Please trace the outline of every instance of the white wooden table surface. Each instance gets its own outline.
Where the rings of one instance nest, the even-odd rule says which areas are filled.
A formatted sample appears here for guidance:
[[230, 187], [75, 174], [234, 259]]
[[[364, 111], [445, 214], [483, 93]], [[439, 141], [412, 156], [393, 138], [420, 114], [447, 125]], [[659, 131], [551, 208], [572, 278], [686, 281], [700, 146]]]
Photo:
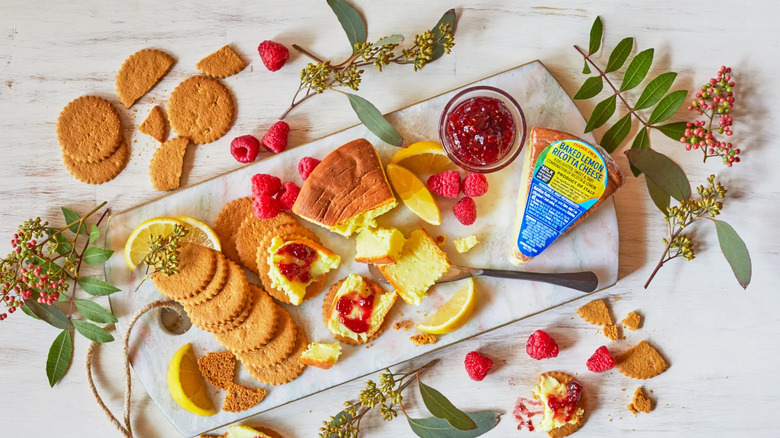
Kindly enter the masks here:
[[[772, 109], [780, 97], [777, 85], [780, 3], [715, 1], [695, 6], [669, 0], [629, 4], [621, 1], [555, 2], [473, 1], [460, 4], [406, 0], [393, 2], [356, 2], [369, 22], [369, 39], [400, 32], [408, 37], [432, 26], [444, 11], [455, 6], [459, 16], [454, 52], [419, 72], [393, 65], [382, 74], [367, 71], [360, 92], [386, 112], [533, 59], [540, 59], [572, 95], [583, 81], [582, 60], [571, 44], [586, 46], [589, 27], [597, 14], [605, 20], [605, 44], [609, 49], [625, 36], [635, 36], [640, 49], [656, 47], [651, 76], [667, 70], [679, 71], [677, 86], [693, 89], [725, 64], [735, 68], [737, 107], [733, 140], [743, 149], [742, 162], [730, 170], [713, 161], [702, 165], [699, 152], [686, 152], [677, 144], [653, 132], [653, 146], [676, 159], [685, 169], [693, 185], [702, 184], [709, 173], [717, 173], [730, 192], [722, 217], [738, 229], [751, 251], [754, 276], [748, 291], [742, 291], [720, 253], [713, 229], [706, 224], [695, 227], [698, 258], [688, 263], [675, 261], [662, 269], [648, 290], [641, 289], [662, 250], [664, 223], [646, 193], [643, 181], [631, 177], [616, 197], [621, 238], [619, 283], [601, 295], [609, 298], [617, 318], [636, 308], [646, 317], [643, 329], [610, 346], [618, 351], [646, 337], [659, 347], [672, 366], [665, 374], [643, 383], [658, 403], [654, 412], [635, 418], [624, 409], [637, 382], [614, 371], [597, 376], [583, 366], [590, 353], [606, 341], [596, 328], [575, 317], [576, 304], [566, 305], [430, 355], [443, 359], [425, 378], [460, 407], [470, 410], [497, 409], [508, 413], [488, 436], [531, 436], [517, 430], [510, 413], [517, 396], [528, 396], [537, 374], [550, 368], [578, 373], [589, 393], [592, 414], [578, 436], [734, 436], [775, 436], [780, 383], [776, 377], [780, 355], [780, 296], [777, 292], [780, 233], [777, 228], [780, 177], [775, 164], [780, 116]], [[189, 185], [237, 167], [227, 147], [232, 136], [248, 133], [261, 134], [286, 109], [306, 60], [293, 52], [287, 66], [273, 74], [262, 66], [255, 49], [262, 39], [299, 44], [320, 55], [338, 58], [348, 52], [346, 37], [324, 1], [228, 2], [195, 0], [184, 2], [144, 1], [111, 2], [88, 0], [77, 2], [0, 0], [0, 240], [9, 239], [17, 224], [31, 216], [57, 218], [60, 204], [84, 212], [105, 199], [117, 211], [160, 196], [148, 182], [147, 167], [156, 144], [136, 129], [153, 104], [164, 102], [177, 83], [194, 72], [197, 60], [230, 42], [253, 65], [227, 82], [237, 95], [239, 114], [234, 130], [216, 143], [194, 149], [187, 159], [183, 183]], [[50, 390], [44, 373], [47, 349], [58, 331], [20, 314], [0, 322], [0, 436], [104, 437], [118, 435], [97, 407], [85, 382], [83, 365], [87, 343], [77, 338], [74, 363], [63, 381]], [[134, 151], [127, 169], [115, 180], [95, 188], [70, 178], [62, 163], [55, 133], [57, 114], [71, 99], [88, 93], [102, 95], [115, 102], [114, 77], [123, 60], [139, 48], [161, 47], [179, 60], [165, 80], [122, 117]], [[341, 401], [354, 397], [364, 383], [354, 382], [263, 414], [255, 420], [289, 437], [314, 437], [321, 421], [341, 410]], [[324, 95], [306, 103], [290, 115], [291, 145], [299, 145], [357, 122], [343, 97]], [[179, 436], [137, 384], [133, 395], [134, 429], [140, 438]], [[100, 351], [97, 381], [112, 410], [122, 410], [120, 346], [116, 341]], [[537, 328], [544, 328], [557, 338], [563, 351], [555, 361], [535, 362], [524, 353], [525, 338]], [[495, 359], [496, 367], [483, 382], [469, 381], [461, 364], [465, 353], [476, 349]], [[363, 424], [368, 436], [411, 436], [404, 419], [384, 424], [374, 416]], [[410, 392], [410, 408], [416, 415], [419, 398]], [[592, 111], [592, 102], [577, 102], [585, 115]], [[628, 167], [622, 154], [616, 153], [619, 165]]]

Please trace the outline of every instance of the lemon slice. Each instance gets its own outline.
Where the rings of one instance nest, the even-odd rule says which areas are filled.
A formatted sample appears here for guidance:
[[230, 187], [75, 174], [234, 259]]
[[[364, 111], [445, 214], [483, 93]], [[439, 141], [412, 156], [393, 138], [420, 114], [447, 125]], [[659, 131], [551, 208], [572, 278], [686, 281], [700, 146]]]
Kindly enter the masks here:
[[134, 270], [141, 263], [148, 252], [149, 246], [154, 236], [167, 235], [173, 232], [175, 226], [178, 225], [188, 226], [177, 219], [170, 217], [158, 217], [156, 218], [148, 219], [137, 226], [130, 235], [124, 247], [124, 254], [125, 260], [130, 270]]
[[463, 325], [471, 316], [475, 307], [476, 297], [473, 278], [468, 278], [465, 285], [443, 305], [434, 313], [417, 325], [418, 329], [426, 333], [433, 334], [444, 334], [452, 332]]
[[433, 197], [423, 182], [413, 173], [407, 169], [399, 165], [393, 164], [387, 164], [387, 171], [388, 178], [393, 188], [407, 208], [408, 208], [416, 215], [426, 222], [432, 225], [441, 225], [441, 213]]
[[182, 238], [181, 241], [195, 244], [210, 248], [221, 252], [221, 245], [219, 239], [214, 230], [205, 223], [197, 219], [187, 216], [180, 216], [175, 218], [184, 223], [188, 230], [187, 235]]
[[192, 413], [203, 416], [210, 416], [216, 414], [217, 412], [212, 402], [208, 397], [204, 380], [199, 370], [191, 344], [187, 343], [176, 352], [170, 362], [167, 377], [169, 389], [172, 397], [183, 408]]
[[423, 141], [414, 143], [407, 147], [399, 149], [391, 159], [390, 163], [400, 165], [417, 174], [428, 174], [437, 173], [456, 168], [456, 166], [447, 156], [440, 143], [432, 141]]

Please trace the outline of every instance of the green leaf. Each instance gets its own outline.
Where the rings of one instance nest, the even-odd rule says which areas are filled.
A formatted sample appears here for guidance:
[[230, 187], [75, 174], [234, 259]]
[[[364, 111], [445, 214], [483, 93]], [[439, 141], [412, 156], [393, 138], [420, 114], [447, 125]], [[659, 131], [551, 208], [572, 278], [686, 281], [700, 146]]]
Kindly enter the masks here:
[[65, 255], [71, 252], [73, 247], [71, 243], [65, 238], [60, 234], [56, 239], [58, 243], [56, 248], [56, 252], [61, 255]]
[[590, 31], [589, 48], [588, 55], [594, 54], [600, 49], [603, 32], [603, 25], [602, 21], [599, 16], [597, 16], [592, 26]]
[[616, 96], [613, 95], [598, 103], [595, 107], [591, 116], [586, 125], [584, 133], [590, 132], [606, 123], [614, 113], [616, 108]]
[[620, 41], [610, 55], [605, 71], [606, 74], [620, 69], [627, 59], [633, 47], [633, 37], [628, 37]]
[[100, 323], [117, 323], [117, 318], [110, 312], [97, 303], [89, 300], [84, 300], [78, 299], [74, 301], [75, 306], [84, 317], [92, 321]]
[[685, 100], [687, 95], [687, 90], [678, 90], [668, 94], [661, 100], [653, 111], [648, 121], [648, 124], [654, 124], [662, 122], [670, 118], [680, 107]]
[[398, 34], [394, 34], [389, 36], [382, 38], [373, 43], [371, 47], [380, 47], [385, 45], [394, 44], [399, 44], [404, 41], [404, 37]]
[[35, 319], [40, 320], [41, 318], [34, 314], [27, 305], [26, 303], [21, 306], [20, 307], [23, 312], [24, 313], [29, 316]]
[[[632, 144], [632, 149], [649, 149], [650, 143], [649, 134], [647, 128], [643, 127], [637, 134]], [[631, 164], [629, 162], [632, 173], [637, 178], [642, 172]]]
[[346, 34], [354, 54], [355, 52], [355, 44], [362, 43], [366, 42], [367, 35], [366, 24], [359, 12], [345, 0], [327, 0], [327, 2], [337, 17]]
[[751, 258], [747, 248], [744, 242], [735, 230], [726, 221], [714, 220], [721, 250], [729, 264], [735, 276], [742, 287], [746, 289], [751, 280], [752, 272]]
[[459, 430], [471, 430], [477, 427], [476, 423], [467, 415], [454, 406], [445, 396], [435, 389], [425, 384], [418, 379], [420, 392], [424, 403], [427, 409], [436, 417], [446, 420], [450, 425]]
[[73, 343], [72, 336], [69, 330], [63, 330], [55, 339], [50, 348], [47, 359], [46, 366], [46, 372], [50, 386], [53, 387], [63, 377], [70, 365], [72, 359], [73, 349]]
[[92, 323], [74, 319], [73, 322], [77, 331], [85, 337], [95, 342], [103, 343], [110, 342], [114, 340], [113, 336], [104, 329]]
[[587, 59], [584, 63], [584, 65], [582, 73], [585, 74], [590, 74], [591, 72], [590, 68], [588, 64]]
[[682, 137], [684, 137], [687, 126], [687, 122], [674, 122], [667, 124], [654, 127], [668, 137], [674, 140], [679, 142]]
[[659, 101], [672, 85], [677, 75], [675, 72], [666, 72], [653, 79], [645, 88], [636, 103], [634, 107], [635, 110], [639, 110], [649, 108]]
[[42, 304], [33, 299], [25, 300], [25, 304], [29, 309], [31, 311], [42, 320], [57, 328], [65, 330], [71, 328], [71, 322], [63, 312], [54, 305]]
[[89, 236], [89, 243], [93, 243], [99, 238], [100, 234], [100, 232], [97, 226], [93, 224], [90, 229]]
[[597, 95], [602, 91], [603, 87], [603, 79], [601, 75], [587, 78], [582, 86], [574, 96], [573, 99], [577, 100], [584, 99], [588, 99], [593, 97]]
[[[61, 207], [64, 217], [66, 225], [80, 220], [81, 216], [71, 210], [64, 207]], [[70, 231], [76, 233], [81, 232], [85, 232], [84, 227], [79, 228], [80, 223], [75, 223], [69, 227]]]
[[434, 417], [421, 419], [407, 417], [407, 420], [412, 430], [418, 437], [425, 438], [471, 438], [481, 436], [494, 428], [498, 423], [502, 414], [495, 411], [480, 411], [466, 414], [478, 426], [474, 429], [465, 431], [456, 429], [449, 424], [446, 420]]
[[602, 138], [600, 145], [610, 154], [619, 147], [630, 131], [632, 122], [631, 113], [628, 113], [607, 131]]
[[678, 200], [681, 200], [690, 198], [690, 184], [687, 177], [681, 168], [673, 161], [668, 157], [651, 149], [632, 149], [626, 152], [630, 163], [632, 164], [642, 172], [666, 193]]
[[345, 93], [354, 111], [363, 124], [373, 133], [382, 140], [389, 144], [401, 147], [404, 143], [404, 139], [393, 126], [389, 123], [375, 106], [365, 99], [354, 94]]
[[94, 296], [103, 296], [112, 294], [120, 290], [108, 282], [92, 277], [82, 277], [78, 279], [78, 283], [84, 291]]
[[[346, 423], [353, 418], [351, 414], [344, 410], [343, 410], [334, 416], [334, 418], [327, 424], [335, 426], [340, 426]], [[327, 436], [327, 438], [339, 438], [337, 434], [334, 433]]]
[[623, 80], [621, 84], [620, 91], [626, 91], [632, 89], [641, 83], [647, 75], [653, 60], [654, 50], [651, 48], [638, 53], [633, 59], [626, 70]]
[[[449, 9], [451, 10], [446, 11], [440, 19], [432, 30], [433, 35], [435, 40], [441, 37], [441, 32], [439, 28], [441, 24], [449, 24], [452, 28], [454, 34], [455, 28], [456, 13], [454, 9]], [[439, 43], [434, 45], [431, 53], [431, 58], [429, 62], [432, 62], [440, 58], [445, 52], [443, 44]]]
[[109, 259], [113, 253], [113, 251], [98, 247], [93, 246], [88, 248], [87, 248], [83, 255], [83, 261], [90, 265], [98, 265], [103, 263]]
[[666, 214], [668, 208], [670, 204], [670, 196], [659, 187], [650, 179], [646, 177], [646, 182], [648, 191], [653, 202], [656, 206], [662, 213]]

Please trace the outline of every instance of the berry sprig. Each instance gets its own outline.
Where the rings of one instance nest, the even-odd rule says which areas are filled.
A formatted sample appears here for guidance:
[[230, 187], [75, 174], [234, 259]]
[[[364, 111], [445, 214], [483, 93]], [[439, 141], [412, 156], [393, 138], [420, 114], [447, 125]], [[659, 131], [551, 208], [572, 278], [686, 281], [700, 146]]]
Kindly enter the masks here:
[[[721, 66], [716, 76], [700, 87], [688, 108], [705, 116], [708, 120], [699, 120], [687, 123], [684, 135], [679, 141], [685, 145], [686, 150], [693, 150], [700, 149], [704, 156], [703, 161], [713, 157], [720, 157], [725, 165], [729, 167], [740, 161], [740, 149], [733, 147], [732, 143], [719, 140], [714, 133], [730, 136], [734, 133], [730, 130], [734, 120], [730, 114], [734, 106], [735, 99], [732, 91], [736, 85], [733, 80], [730, 67]], [[713, 127], [716, 117], [718, 122], [716, 127]]]

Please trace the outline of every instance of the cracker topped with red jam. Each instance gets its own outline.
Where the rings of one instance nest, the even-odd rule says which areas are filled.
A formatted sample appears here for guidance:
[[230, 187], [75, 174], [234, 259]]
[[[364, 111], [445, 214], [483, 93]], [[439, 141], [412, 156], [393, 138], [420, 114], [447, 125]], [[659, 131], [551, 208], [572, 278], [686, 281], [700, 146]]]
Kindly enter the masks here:
[[340, 256], [319, 244], [307, 239], [286, 240], [278, 236], [273, 238], [268, 249], [268, 264], [269, 268], [268, 275], [274, 288], [285, 292], [291, 304], [298, 305], [303, 301], [308, 286], [312, 283], [322, 281], [330, 270], [337, 268], [340, 263]]

